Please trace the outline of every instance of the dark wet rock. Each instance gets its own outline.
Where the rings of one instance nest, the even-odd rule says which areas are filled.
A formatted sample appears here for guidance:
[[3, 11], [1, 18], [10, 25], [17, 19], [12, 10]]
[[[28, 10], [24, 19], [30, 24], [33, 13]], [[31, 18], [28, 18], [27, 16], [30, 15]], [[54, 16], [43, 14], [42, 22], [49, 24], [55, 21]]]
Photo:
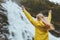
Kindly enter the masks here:
[[9, 35], [8, 24], [9, 26], [8, 22], [8, 19], [5, 13], [7, 13], [7, 12], [1, 5], [0, 3], [0, 40], [8, 40], [7, 35]]

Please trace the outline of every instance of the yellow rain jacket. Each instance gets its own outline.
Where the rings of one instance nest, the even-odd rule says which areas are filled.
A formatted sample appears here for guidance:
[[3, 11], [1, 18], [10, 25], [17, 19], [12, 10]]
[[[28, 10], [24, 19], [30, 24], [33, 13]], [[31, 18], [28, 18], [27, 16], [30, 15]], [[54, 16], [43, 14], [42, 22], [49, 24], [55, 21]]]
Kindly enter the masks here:
[[[30, 14], [30, 13], [25, 10], [23, 10], [24, 13], [28, 19], [35, 27], [35, 35], [34, 40], [49, 40], [48, 35], [48, 29], [42, 28], [46, 26], [45, 25], [42, 21], [36, 21]], [[48, 20], [51, 21], [51, 13], [49, 13], [48, 16]]]

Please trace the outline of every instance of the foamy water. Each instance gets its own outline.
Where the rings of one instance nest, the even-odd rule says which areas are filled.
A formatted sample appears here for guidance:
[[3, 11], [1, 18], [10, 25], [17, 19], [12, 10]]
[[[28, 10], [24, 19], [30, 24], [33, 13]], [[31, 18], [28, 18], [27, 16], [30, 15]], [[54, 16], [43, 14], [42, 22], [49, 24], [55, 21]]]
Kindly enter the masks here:
[[54, 36], [50, 33], [49, 34], [49, 40], [60, 40], [60, 36], [59, 38]]
[[[9, 40], [28, 40], [28, 39], [32, 40], [32, 39], [34, 36], [35, 31], [34, 33], [35, 30], [33, 26], [28, 20], [22, 11], [22, 8], [20, 7], [15, 3], [10, 0], [9, 1], [5, 1], [7, 2], [1, 4], [7, 11], [7, 13], [9, 25], [8, 27], [10, 34], [8, 37]], [[32, 31], [33, 31], [33, 32], [32, 33]]]

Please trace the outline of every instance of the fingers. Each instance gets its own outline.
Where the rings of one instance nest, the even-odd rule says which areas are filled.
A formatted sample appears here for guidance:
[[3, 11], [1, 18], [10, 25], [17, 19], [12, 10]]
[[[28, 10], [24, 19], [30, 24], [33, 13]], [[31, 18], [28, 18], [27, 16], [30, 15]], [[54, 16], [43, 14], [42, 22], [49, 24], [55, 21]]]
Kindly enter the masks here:
[[22, 10], [25, 10], [25, 8], [22, 4]]

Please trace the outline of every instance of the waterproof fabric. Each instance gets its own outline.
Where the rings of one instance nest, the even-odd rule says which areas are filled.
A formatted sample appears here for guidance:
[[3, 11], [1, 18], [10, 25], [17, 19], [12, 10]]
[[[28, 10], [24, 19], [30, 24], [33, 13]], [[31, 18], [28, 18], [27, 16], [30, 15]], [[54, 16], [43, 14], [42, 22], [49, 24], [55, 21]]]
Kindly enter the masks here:
[[7, 14], [6, 12], [8, 18], [9, 26], [8, 27], [10, 34], [11, 35], [7, 36], [9, 40], [32, 40], [33, 36], [34, 38], [35, 32], [35, 28], [34, 27], [29, 21], [24, 14], [21, 7], [20, 7], [15, 3], [11, 1], [5, 1], [7, 2], [0, 4], [7, 10]]

